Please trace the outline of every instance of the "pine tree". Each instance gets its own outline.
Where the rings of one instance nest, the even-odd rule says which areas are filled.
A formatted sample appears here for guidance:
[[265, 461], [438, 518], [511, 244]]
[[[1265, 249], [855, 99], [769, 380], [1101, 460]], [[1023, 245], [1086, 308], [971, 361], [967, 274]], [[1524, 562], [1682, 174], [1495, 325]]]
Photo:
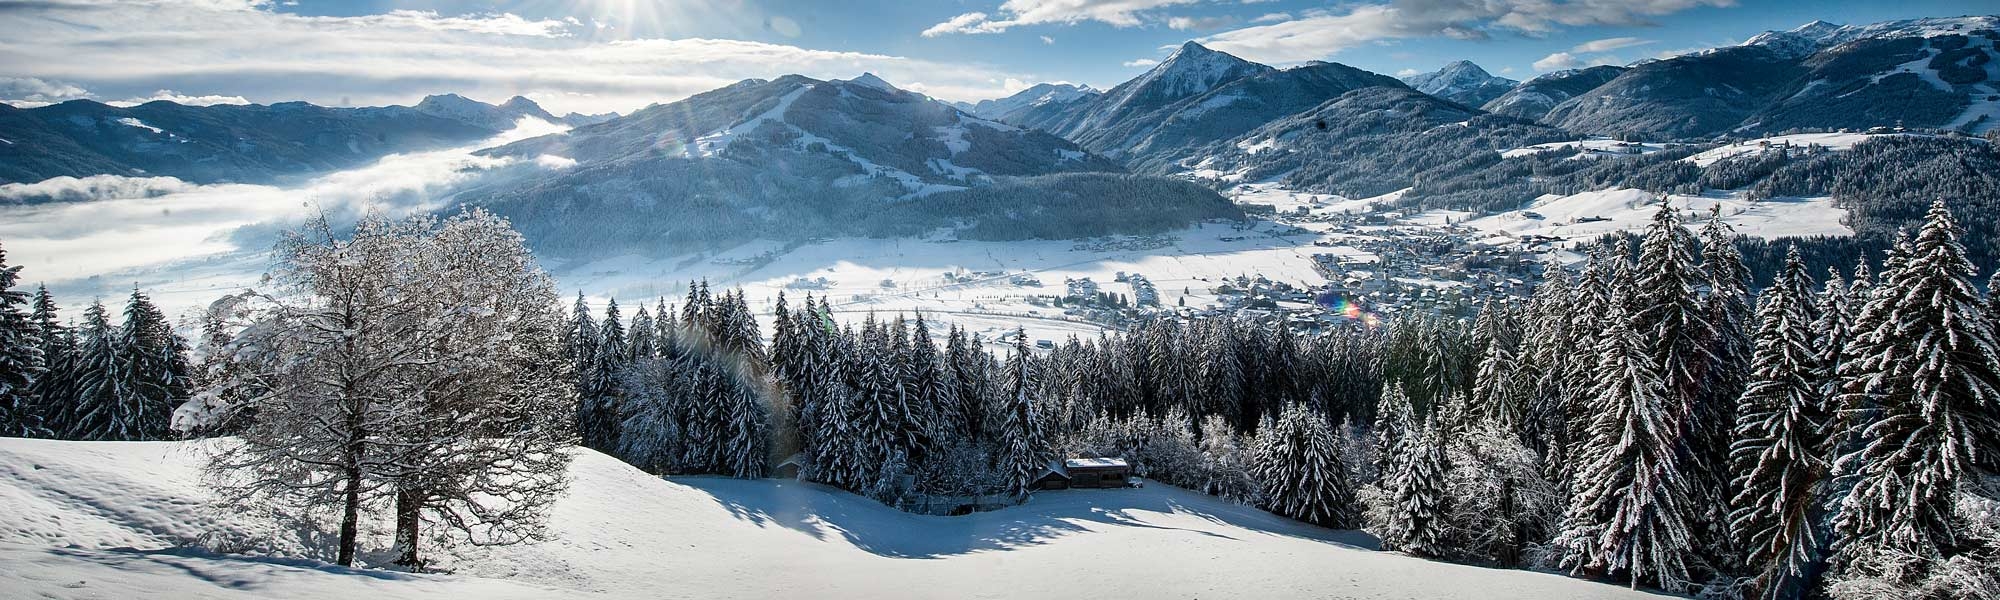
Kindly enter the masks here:
[[85, 312], [85, 321], [81, 332], [75, 377], [77, 394], [69, 404], [57, 411], [64, 416], [58, 419], [67, 426], [58, 434], [62, 439], [85, 440], [124, 440], [122, 425], [131, 421], [119, 409], [117, 391], [117, 329], [110, 324], [108, 312], [101, 302], [94, 302]]
[[35, 295], [30, 320], [40, 347], [43, 369], [41, 373], [32, 383], [29, 393], [35, 421], [32, 428], [18, 432], [24, 435], [39, 437], [52, 437], [69, 430], [67, 419], [75, 415], [71, 408], [77, 395], [76, 368], [78, 357], [77, 341], [73, 328], [60, 323], [57, 305], [45, 286], [39, 286]]
[[168, 438], [170, 415], [185, 394], [187, 369], [184, 356], [178, 356], [184, 347], [180, 344], [165, 317], [144, 294], [135, 289], [129, 297], [122, 324], [117, 330], [118, 337], [114, 345], [113, 372], [109, 378], [118, 416], [114, 421], [115, 432], [110, 439], [129, 440], [156, 440]]
[[1621, 289], [1631, 290], [1630, 302], [1639, 339], [1645, 341], [1665, 391], [1670, 418], [1666, 421], [1680, 428], [1668, 437], [1680, 455], [1680, 466], [1695, 502], [1684, 516], [1693, 527], [1694, 545], [1705, 558], [1727, 558], [1727, 462], [1735, 399], [1715, 396], [1714, 367], [1721, 362], [1713, 348], [1719, 338], [1697, 289], [1706, 283], [1690, 252], [1696, 244], [1669, 203], [1664, 201], [1642, 240], [1640, 260], [1633, 265], [1637, 280]]
[[595, 336], [594, 350], [584, 389], [579, 397], [579, 414], [578, 430], [585, 446], [611, 453], [618, 447], [618, 430], [625, 416], [621, 399], [622, 391], [621, 383], [629, 354], [625, 328], [616, 300], [612, 299], [608, 303], [604, 317]]
[[1677, 410], [1640, 334], [1637, 320], [1615, 307], [1623, 305], [1623, 299], [1614, 295], [1613, 312], [1604, 316], [1608, 325], [1598, 348], [1598, 383], [1591, 396], [1598, 411], [1589, 431], [1590, 438], [1578, 456], [1584, 461], [1575, 479], [1575, 496], [1565, 516], [1562, 530], [1553, 543], [1565, 552], [1562, 563], [1576, 573], [1591, 573], [1627, 580], [1635, 587], [1644, 580], [1671, 591], [1684, 589], [1688, 581], [1687, 562], [1694, 548], [1692, 515], [1701, 510], [1676, 448]]
[[1355, 527], [1359, 520], [1358, 507], [1351, 475], [1341, 460], [1337, 437], [1324, 419], [1311, 413], [1299, 402], [1285, 406], [1276, 422], [1261, 430], [1254, 473], [1264, 484], [1264, 506], [1274, 513], [1326, 527], [1342, 529]]
[[1814, 335], [1812, 293], [1797, 246], [1790, 248], [1784, 270], [1759, 299], [1752, 373], [1749, 385], [1739, 401], [1731, 462], [1737, 492], [1731, 503], [1732, 529], [1738, 537], [1735, 545], [1746, 550], [1745, 563], [1753, 574], [1753, 586], [1768, 598], [1796, 594], [1813, 586], [1800, 580], [1815, 557], [1818, 544], [1815, 528], [1818, 494], [1828, 471], [1823, 435], [1828, 413]]
[[1499, 331], [1503, 326], [1495, 313], [1499, 312], [1498, 307], [1490, 307], [1481, 313], [1476, 330], [1487, 332], [1485, 341], [1470, 397], [1468, 418], [1479, 420], [1518, 434], [1525, 418], [1527, 388], [1511, 333]]
[[1385, 526], [1382, 538], [1387, 547], [1418, 556], [1429, 557], [1443, 556], [1447, 553], [1448, 475], [1450, 469], [1441, 424], [1434, 422], [1426, 426], [1403, 447], [1405, 454], [1399, 462], [1401, 469], [1394, 482], [1390, 520]]
[[1400, 384], [1390, 384], [1384, 388], [1377, 408], [1375, 421], [1371, 429], [1375, 447], [1376, 471], [1386, 482], [1383, 487], [1394, 487], [1393, 478], [1400, 470], [1400, 460], [1405, 452], [1403, 447], [1408, 436], [1415, 430], [1414, 410], [1408, 397]]
[[1027, 487], [1045, 466], [1050, 454], [1041, 427], [1041, 420], [1036, 408], [1040, 403], [1036, 390], [1037, 377], [1023, 330], [1016, 328], [1014, 349], [1005, 368], [1006, 378], [1004, 406], [1002, 410], [1000, 468], [1010, 493], [1019, 494], [1027, 492]]
[[42, 430], [41, 415], [32, 391], [33, 383], [46, 372], [46, 359], [43, 355], [43, 343], [40, 333], [24, 310], [28, 303], [28, 296], [17, 288], [21, 266], [6, 266], [4, 248], [0, 248], [0, 436], [31, 436]]
[[592, 368], [596, 361], [595, 356], [599, 332], [583, 294], [579, 291], [573, 306], [572, 320], [569, 328], [564, 331], [563, 340], [567, 353], [573, 360], [573, 372], [577, 380], [575, 386], [579, 394], [585, 393], [589, 387]]
[[632, 326], [629, 332], [630, 342], [627, 363], [655, 358], [658, 354], [657, 326], [653, 318], [642, 304], [632, 320]]
[[[1857, 420], [1859, 447], [1838, 459], [1855, 477], [1834, 524], [1838, 535], [1837, 558], [1848, 578], [1884, 575], [1867, 572], [1869, 555], [1887, 553], [1923, 561], [1941, 560], [1960, 550], [1962, 529], [1953, 512], [1954, 495], [1962, 478], [2000, 468], [2000, 356], [1992, 324], [1983, 317], [1979, 294], [1971, 283], [1973, 270], [1958, 239], [1960, 229], [1941, 200], [1933, 203], [1917, 236], [1885, 271], [1884, 288], [1893, 292], [1876, 295], [1888, 311], [1864, 348], [1848, 364], [1847, 394], [1859, 394], [1870, 416]], [[1918, 568], [1899, 574], [1904, 577], [1922, 576], [1928, 569]]]

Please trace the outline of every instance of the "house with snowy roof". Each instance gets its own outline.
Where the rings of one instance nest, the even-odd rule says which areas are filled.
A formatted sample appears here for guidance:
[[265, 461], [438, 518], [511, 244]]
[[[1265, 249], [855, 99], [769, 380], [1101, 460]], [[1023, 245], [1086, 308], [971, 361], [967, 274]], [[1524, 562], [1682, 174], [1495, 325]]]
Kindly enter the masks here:
[[1030, 490], [1054, 490], [1078, 488], [1093, 489], [1137, 487], [1137, 483], [1131, 478], [1131, 467], [1124, 459], [1100, 457], [1052, 460], [1030, 484]]

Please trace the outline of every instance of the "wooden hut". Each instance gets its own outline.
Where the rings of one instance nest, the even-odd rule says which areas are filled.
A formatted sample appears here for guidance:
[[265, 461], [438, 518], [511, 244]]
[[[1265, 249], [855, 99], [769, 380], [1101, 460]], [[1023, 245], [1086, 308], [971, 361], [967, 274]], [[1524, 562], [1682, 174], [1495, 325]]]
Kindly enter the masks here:
[[1127, 462], [1118, 458], [1080, 458], [1051, 461], [1041, 474], [1031, 482], [1030, 489], [1053, 490], [1077, 488], [1088, 489], [1100, 489], [1132, 487], [1131, 468]]

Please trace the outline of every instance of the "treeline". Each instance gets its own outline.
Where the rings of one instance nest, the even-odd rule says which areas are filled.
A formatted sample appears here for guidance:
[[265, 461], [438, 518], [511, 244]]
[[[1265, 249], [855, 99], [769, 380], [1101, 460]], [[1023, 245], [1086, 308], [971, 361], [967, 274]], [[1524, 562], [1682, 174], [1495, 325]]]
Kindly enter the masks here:
[[1579, 272], [1552, 266], [1531, 300], [1486, 304], [1472, 322], [1441, 316], [1402, 316], [1381, 328], [1343, 328], [1310, 337], [1230, 319], [1156, 319], [1123, 334], [1071, 340], [1044, 354], [1031, 353], [1019, 331], [996, 358], [978, 338], [950, 328], [940, 349], [922, 316], [839, 325], [821, 298], [779, 308], [771, 345], [764, 347], [739, 293], [713, 298], [695, 283], [685, 307], [640, 315], [631, 331], [652, 330], [651, 352], [617, 317], [596, 325], [578, 304], [571, 356], [595, 352], [580, 422], [615, 425], [585, 440], [656, 472], [762, 476], [768, 464], [798, 465], [802, 476], [895, 503], [910, 496], [1023, 493], [1050, 458], [1122, 456], [1145, 476], [1331, 527], [1363, 527], [1410, 554], [1489, 564], [1534, 566], [1718, 597], [1978, 598], [2000, 591], [2000, 537], [1993, 511], [2000, 498], [2000, 349], [1994, 341], [2000, 303], [1977, 292], [1956, 223], [1938, 202], [1915, 237], [1902, 237], [1874, 276], [1866, 265], [1816, 286], [1797, 254], [1759, 296], [1727, 226], [1714, 214], [1697, 236], [1664, 206], [1637, 245], [1602, 242]]
[[127, 299], [120, 322], [114, 326], [109, 309], [100, 301], [86, 308], [82, 324], [63, 321], [56, 301], [43, 285], [31, 297], [18, 289], [21, 266], [6, 267], [4, 251], [0, 251], [0, 436], [80, 440], [126, 441], [170, 439], [169, 421], [174, 410], [189, 394], [192, 370], [187, 341], [175, 333], [166, 315], [136, 288]]

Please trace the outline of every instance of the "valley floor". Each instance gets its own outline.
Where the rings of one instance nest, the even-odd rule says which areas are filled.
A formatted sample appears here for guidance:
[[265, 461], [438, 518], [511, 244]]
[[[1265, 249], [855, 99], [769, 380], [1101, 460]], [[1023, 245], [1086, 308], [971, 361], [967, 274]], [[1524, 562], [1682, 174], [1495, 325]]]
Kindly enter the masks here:
[[[910, 515], [844, 492], [796, 481], [652, 477], [596, 452], [578, 450], [572, 490], [553, 510], [556, 539], [542, 544], [494, 548], [462, 548], [437, 558], [450, 575], [415, 575], [391, 571], [339, 568], [306, 557], [292, 527], [214, 503], [199, 477], [200, 443], [86, 443], [0, 438], [0, 590], [23, 597], [68, 598], [432, 598], [582, 597], [587, 598], [1222, 598], [1639, 598], [1653, 595], [1553, 574], [1437, 563], [1379, 551], [1365, 533], [1321, 529], [1169, 486], [1150, 484], [1142, 489], [1044, 492], [1018, 507], [960, 518]], [[368, 542], [380, 548], [387, 532], [377, 524]]]

